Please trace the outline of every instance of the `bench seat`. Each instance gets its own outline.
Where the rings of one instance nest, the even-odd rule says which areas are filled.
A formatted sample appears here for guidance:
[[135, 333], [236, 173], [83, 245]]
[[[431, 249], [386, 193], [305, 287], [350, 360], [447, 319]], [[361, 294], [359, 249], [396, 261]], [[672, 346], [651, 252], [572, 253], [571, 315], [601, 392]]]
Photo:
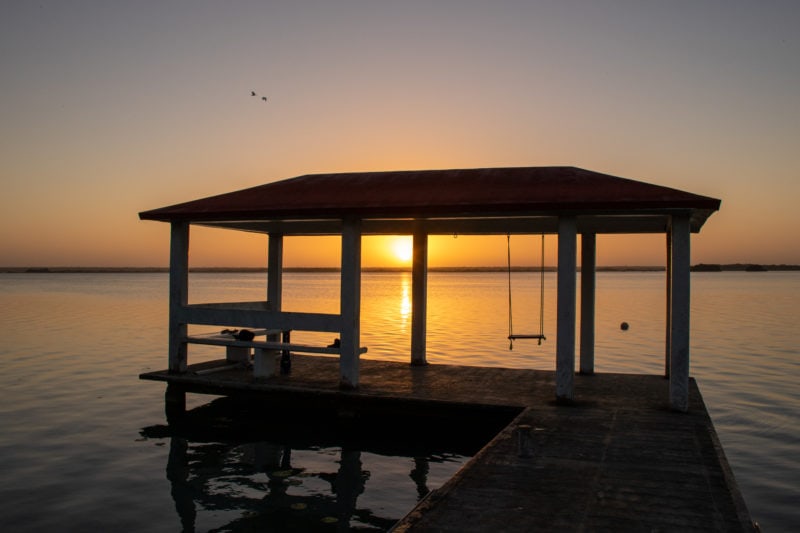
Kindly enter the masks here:
[[[275, 359], [270, 355], [280, 353], [280, 365], [282, 374], [289, 374], [291, 367], [291, 353], [330, 354], [341, 354], [341, 348], [337, 345], [333, 346], [316, 346], [289, 342], [289, 332], [277, 330], [250, 330], [256, 336], [265, 336], [280, 335], [285, 341], [255, 340], [242, 340], [234, 338], [231, 334], [216, 333], [193, 335], [187, 335], [184, 340], [188, 343], [221, 346], [226, 346], [226, 359], [229, 363], [250, 364], [251, 350], [255, 348], [253, 355], [253, 372], [255, 378], [265, 378], [274, 375], [274, 366]], [[359, 355], [368, 352], [366, 347], [359, 347]]]
[[[239, 340], [227, 335], [191, 335], [186, 337], [186, 341], [190, 343], [247, 348], [257, 348], [265, 350], [284, 351], [307, 353], [326, 354], [340, 354], [340, 347], [328, 347], [307, 345], [303, 344], [287, 343], [276, 341], [249, 341]], [[369, 350], [365, 347], [360, 347], [359, 353], [365, 353]]]

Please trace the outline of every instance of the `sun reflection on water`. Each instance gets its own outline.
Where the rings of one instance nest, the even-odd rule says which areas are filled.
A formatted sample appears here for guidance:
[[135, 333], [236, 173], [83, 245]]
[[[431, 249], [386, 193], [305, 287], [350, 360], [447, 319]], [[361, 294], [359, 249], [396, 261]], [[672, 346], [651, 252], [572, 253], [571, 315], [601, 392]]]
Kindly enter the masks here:
[[406, 332], [412, 310], [412, 306], [410, 294], [410, 280], [408, 275], [404, 275], [401, 279], [401, 287], [400, 310], [401, 327], [402, 331]]

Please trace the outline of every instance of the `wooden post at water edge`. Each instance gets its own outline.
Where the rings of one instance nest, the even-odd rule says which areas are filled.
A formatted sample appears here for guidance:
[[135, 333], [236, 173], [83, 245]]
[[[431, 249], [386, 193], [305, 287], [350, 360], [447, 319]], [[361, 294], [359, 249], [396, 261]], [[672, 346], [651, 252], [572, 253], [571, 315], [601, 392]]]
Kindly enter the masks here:
[[412, 315], [411, 364], [416, 366], [427, 365], [426, 352], [427, 286], [428, 239], [426, 230], [420, 227], [416, 227], [413, 235], [412, 276]]
[[270, 310], [275, 311], [281, 311], [282, 307], [283, 251], [283, 235], [275, 233], [270, 233], [268, 239], [267, 300], [270, 305]]
[[580, 354], [579, 366], [581, 374], [588, 375], [594, 374], [595, 324], [596, 260], [596, 233], [581, 233], [581, 299]]
[[573, 398], [575, 363], [576, 303], [577, 238], [576, 226], [576, 216], [560, 216], [558, 220], [558, 258], [557, 291], [557, 333], [556, 356], [556, 400], [571, 402]]
[[[283, 269], [283, 248], [284, 236], [279, 233], [268, 233], [267, 265], [267, 286], [266, 295], [270, 310], [279, 313], [282, 309]], [[265, 378], [273, 375], [275, 370], [275, 351], [256, 348], [253, 359], [254, 377], [259, 378]], [[289, 372], [291, 365], [291, 360], [288, 352], [281, 357], [281, 372], [285, 374]], [[267, 334], [267, 341], [274, 342], [280, 342], [283, 336], [279, 333]]]
[[189, 223], [184, 221], [172, 221], [171, 227], [169, 287], [169, 331], [168, 368], [171, 373], [185, 373], [187, 369], [187, 348], [185, 340], [187, 332], [187, 323], [181, 322], [182, 308], [188, 304], [188, 277], [189, 235]]
[[340, 389], [353, 389], [358, 387], [359, 381], [360, 315], [361, 269], [361, 220], [354, 218], [347, 218], [343, 220], [342, 233], [340, 312], [341, 316], [340, 355]]
[[684, 412], [688, 410], [690, 354], [690, 224], [688, 215], [672, 215], [671, 220], [671, 288], [670, 297], [671, 305], [670, 322], [671, 326], [670, 347], [669, 398], [672, 409]]

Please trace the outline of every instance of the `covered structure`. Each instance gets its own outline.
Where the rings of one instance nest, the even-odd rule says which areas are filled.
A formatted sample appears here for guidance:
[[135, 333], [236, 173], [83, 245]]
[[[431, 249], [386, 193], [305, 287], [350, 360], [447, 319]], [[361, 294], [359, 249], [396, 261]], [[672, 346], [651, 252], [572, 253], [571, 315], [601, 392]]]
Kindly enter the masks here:
[[[577, 236], [581, 235], [581, 315], [579, 372], [594, 373], [594, 313], [596, 234], [608, 233], [662, 233], [666, 235], [667, 293], [666, 374], [670, 380], [670, 404], [675, 410], [687, 411], [689, 390], [690, 235], [699, 231], [709, 216], [720, 207], [720, 200], [669, 188], [572, 167], [523, 167], [471, 169], [374, 172], [306, 175], [140, 213], [140, 218], [171, 223], [169, 369], [176, 374], [187, 371], [187, 324], [226, 324], [275, 331], [307, 330], [339, 333], [340, 386], [345, 389], [359, 386], [361, 242], [362, 235], [413, 235], [411, 365], [426, 365], [427, 236], [434, 234], [558, 234], [556, 374], [556, 399], [572, 401], [576, 356], [577, 318]], [[187, 304], [189, 229], [192, 224], [268, 234], [266, 301], [221, 304]], [[341, 311], [337, 314], [281, 312], [283, 238], [297, 235], [341, 235]]]

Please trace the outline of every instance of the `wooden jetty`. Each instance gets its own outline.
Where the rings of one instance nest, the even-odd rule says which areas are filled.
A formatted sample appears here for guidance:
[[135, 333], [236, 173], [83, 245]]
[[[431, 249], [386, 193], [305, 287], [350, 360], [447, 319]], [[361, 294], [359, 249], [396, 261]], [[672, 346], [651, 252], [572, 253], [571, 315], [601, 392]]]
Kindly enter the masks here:
[[691, 531], [751, 531], [755, 530], [694, 379], [690, 383], [690, 408], [683, 414], [670, 409], [667, 392], [669, 381], [661, 376], [614, 374], [575, 375], [575, 396], [571, 403], [558, 402], [552, 395], [556, 372], [548, 371], [430, 364], [425, 366], [365, 359], [361, 361], [361, 384], [355, 391], [338, 388], [338, 360], [331, 357], [293, 355], [292, 374], [256, 379], [251, 370], [221, 360], [191, 365], [186, 373], [176, 374], [166, 370], [141, 374], [142, 379], [168, 382], [174, 397], [186, 392], [232, 395], [255, 395], [273, 402], [277, 410], [287, 405], [334, 410], [343, 415], [357, 417], [360, 411], [460, 417], [466, 426], [477, 411], [513, 420], [440, 489], [434, 491], [394, 527], [395, 531]]
[[[579, 366], [581, 374], [594, 373], [595, 282], [597, 234], [660, 233], [666, 236], [666, 291], [665, 374], [669, 379], [670, 407], [681, 412], [688, 409], [690, 306], [690, 238], [720, 206], [721, 200], [573, 167], [521, 167], [323, 174], [302, 176], [140, 213], [141, 219], [170, 222], [170, 279], [169, 368], [174, 374], [187, 371], [189, 343], [199, 342], [188, 334], [190, 325], [261, 329], [269, 332], [264, 343], [232, 344], [230, 348], [283, 349], [319, 353], [321, 346], [277, 346], [279, 337], [292, 331], [334, 332], [339, 340], [334, 352], [339, 356], [339, 386], [344, 389], [359, 388], [359, 358], [365, 348], [360, 344], [362, 236], [369, 235], [412, 235], [412, 302], [410, 363], [426, 365], [428, 239], [430, 235], [488, 235], [557, 234], [557, 309], [555, 397], [567, 402], [573, 399], [576, 363], [578, 235], [581, 259]], [[267, 237], [266, 301], [190, 304], [188, 294], [190, 226], [211, 226], [229, 230], [261, 233]], [[282, 300], [282, 283], [284, 238], [303, 235], [335, 235], [341, 238], [340, 308], [338, 313], [285, 312]], [[257, 351], [255, 364], [260, 375], [262, 358]], [[509, 327], [509, 339], [530, 336], [513, 334]]]

